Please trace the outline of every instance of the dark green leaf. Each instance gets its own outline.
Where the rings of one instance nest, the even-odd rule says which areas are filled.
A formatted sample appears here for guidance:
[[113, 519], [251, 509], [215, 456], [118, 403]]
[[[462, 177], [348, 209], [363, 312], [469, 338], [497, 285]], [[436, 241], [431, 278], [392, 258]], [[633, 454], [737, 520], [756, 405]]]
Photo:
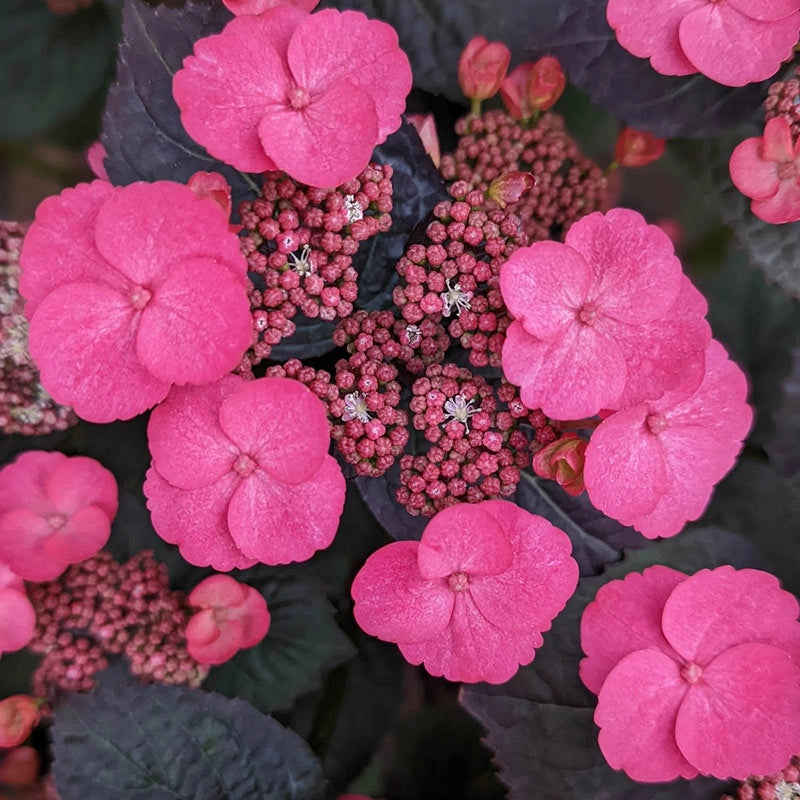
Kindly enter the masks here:
[[324, 787], [320, 766], [305, 743], [298, 736], [243, 702], [195, 690], [157, 685], [126, 684], [84, 695], [72, 693], [57, 707], [53, 729], [54, 775], [61, 800], [107, 800], [112, 796], [132, 800], [320, 800]]
[[428, 521], [427, 517], [410, 515], [403, 506], [397, 502], [395, 495], [400, 485], [400, 466], [396, 464], [382, 476], [374, 478], [366, 477], [356, 477], [355, 483], [370, 510], [389, 536], [397, 540], [420, 539]]
[[766, 449], [778, 473], [787, 479], [800, 497], [800, 348], [793, 351], [793, 369], [782, 384], [782, 398], [775, 416], [776, 433], [766, 444]]
[[270, 627], [266, 637], [256, 646], [239, 652], [233, 659], [220, 666], [212, 668], [203, 688], [246, 699], [264, 713], [289, 707], [297, 696], [318, 688], [325, 672], [355, 655], [355, 648], [335, 622], [333, 608], [326, 598], [324, 588], [307, 567], [283, 567], [277, 568], [257, 567], [236, 575], [237, 579], [256, 587], [265, 598], [271, 617]]
[[39, 666], [42, 657], [24, 649], [11, 653], [4, 654], [0, 663], [0, 699], [16, 694], [32, 694], [32, 674]]

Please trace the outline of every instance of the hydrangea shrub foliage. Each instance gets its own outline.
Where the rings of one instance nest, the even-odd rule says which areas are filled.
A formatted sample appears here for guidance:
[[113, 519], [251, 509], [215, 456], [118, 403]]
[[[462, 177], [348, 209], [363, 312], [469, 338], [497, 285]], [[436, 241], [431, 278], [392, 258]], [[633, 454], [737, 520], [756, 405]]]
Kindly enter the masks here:
[[[800, 0], [606, 0], [398, 4], [371, 0], [127, 0], [37, 1], [37, 10], [0, 10], [0, 63], [16, 76], [27, 29], [37, 68], [7, 98], [0, 139], [20, 139], [64, 122], [93, 96], [104, 109], [79, 178], [40, 201], [33, 217], [0, 224], [0, 797], [100, 800], [110, 797], [259, 800], [496, 799], [696, 800], [800, 798], [800, 625], [798, 360], [800, 276], [795, 252], [800, 221], [800, 73], [791, 64], [800, 34]], [[24, 91], [42, 96], [46, 110], [26, 117]], [[117, 46], [113, 78], [103, 54]]]

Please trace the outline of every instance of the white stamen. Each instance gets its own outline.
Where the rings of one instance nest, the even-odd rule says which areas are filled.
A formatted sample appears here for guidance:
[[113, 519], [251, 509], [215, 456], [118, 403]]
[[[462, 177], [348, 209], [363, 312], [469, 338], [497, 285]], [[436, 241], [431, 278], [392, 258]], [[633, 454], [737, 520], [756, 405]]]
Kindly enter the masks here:
[[467, 400], [462, 394], [458, 394], [451, 398], [446, 400], [443, 406], [447, 422], [450, 419], [463, 423], [465, 427], [465, 432], [469, 434], [469, 418], [483, 409], [473, 407], [474, 400]]
[[19, 366], [32, 363], [28, 348], [27, 321], [20, 315], [12, 315], [9, 319], [11, 325], [5, 332], [5, 339], [0, 346], [0, 359], [5, 360], [9, 360]]
[[409, 324], [405, 329], [405, 333], [408, 343], [412, 346], [416, 344], [420, 341], [422, 334], [421, 328], [414, 324]]
[[459, 283], [451, 286], [449, 278], [446, 282], [446, 291], [441, 293], [440, 297], [443, 303], [443, 308], [442, 312], [445, 317], [450, 317], [454, 308], [458, 317], [464, 309], [471, 309], [471, 304], [472, 292], [466, 292], [462, 291]]
[[353, 195], [346, 195], [344, 202], [344, 206], [347, 213], [348, 220], [351, 224], [362, 219], [364, 215], [363, 210], [361, 206]]
[[368, 410], [365, 399], [360, 392], [356, 391], [345, 396], [344, 400], [345, 410], [342, 416], [342, 420], [346, 422], [357, 418], [361, 423], [367, 423], [371, 421], [372, 417]]
[[794, 782], [780, 781], [775, 788], [775, 794], [776, 800], [798, 800], [800, 797], [800, 784]]
[[309, 259], [311, 247], [307, 244], [302, 247], [299, 258], [294, 251], [288, 254], [290, 263], [290, 267], [298, 273], [302, 277], [306, 277], [314, 272], [314, 268]]

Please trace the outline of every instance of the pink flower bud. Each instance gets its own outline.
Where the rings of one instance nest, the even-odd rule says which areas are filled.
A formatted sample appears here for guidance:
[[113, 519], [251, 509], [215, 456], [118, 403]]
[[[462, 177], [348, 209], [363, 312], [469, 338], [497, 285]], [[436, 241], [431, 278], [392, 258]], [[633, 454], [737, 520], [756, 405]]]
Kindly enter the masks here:
[[23, 787], [31, 785], [38, 776], [41, 764], [41, 759], [37, 751], [31, 747], [26, 746], [15, 748], [9, 751], [0, 762], [0, 784], [11, 787]]
[[487, 197], [493, 201], [501, 208], [505, 208], [507, 205], [517, 203], [523, 195], [532, 189], [535, 184], [535, 178], [533, 174], [528, 172], [508, 172], [493, 180], [487, 191]]
[[579, 438], [575, 433], [565, 433], [561, 438], [551, 443], [538, 452], [533, 459], [533, 468], [536, 474], [543, 478], [554, 480], [570, 495], [577, 496], [585, 490], [583, 475], [585, 451], [589, 441]]
[[535, 62], [528, 78], [527, 87], [527, 103], [532, 110], [543, 111], [550, 109], [562, 95], [566, 85], [566, 79], [560, 63], [556, 57], [546, 56]]
[[502, 82], [500, 88], [500, 95], [510, 115], [516, 119], [522, 119], [530, 117], [532, 113], [527, 101], [527, 90], [528, 80], [535, 65], [531, 62], [524, 62], [516, 67]]
[[407, 119], [416, 129], [422, 141], [426, 152], [430, 157], [437, 169], [439, 168], [441, 157], [440, 147], [435, 119], [432, 113], [426, 114], [408, 114]]
[[616, 142], [615, 159], [620, 165], [628, 167], [639, 167], [647, 165], [661, 157], [665, 151], [665, 140], [658, 138], [647, 132], [634, 129], [625, 128], [621, 131]]
[[466, 97], [478, 101], [486, 100], [496, 94], [506, 74], [510, 61], [510, 50], [501, 42], [489, 42], [485, 37], [479, 36], [470, 40], [461, 55], [458, 67], [458, 77], [461, 88]]
[[13, 695], [0, 701], [0, 748], [8, 748], [15, 747], [27, 739], [31, 732], [38, 722], [40, 717], [39, 707], [40, 703], [37, 699], [26, 695]]

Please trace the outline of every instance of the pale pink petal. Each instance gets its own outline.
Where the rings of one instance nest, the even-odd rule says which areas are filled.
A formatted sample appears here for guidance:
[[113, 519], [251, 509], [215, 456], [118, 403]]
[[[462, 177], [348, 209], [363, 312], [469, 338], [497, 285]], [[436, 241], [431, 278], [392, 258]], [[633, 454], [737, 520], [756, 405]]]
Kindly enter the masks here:
[[280, 6], [291, 5], [306, 11], [312, 11], [317, 5], [320, 0], [223, 0], [224, 5], [234, 14], [238, 16], [246, 14], [253, 15], [259, 15], [269, 10]]
[[800, 221], [800, 188], [795, 179], [781, 181], [777, 190], [771, 198], [753, 200], [751, 204], [751, 210], [753, 214], [766, 222], [773, 224], [782, 224]]
[[127, 299], [116, 291], [96, 284], [75, 283], [66, 285], [51, 293], [38, 307], [29, 328], [29, 346], [31, 354], [40, 370], [41, 383], [56, 402], [73, 407], [79, 416], [91, 422], [109, 422], [116, 419], [130, 419], [161, 401], [169, 391], [169, 383], [158, 379], [143, 367], [136, 356], [134, 340], [140, 316]]
[[69, 564], [79, 563], [93, 556], [107, 543], [111, 528], [111, 520], [104, 510], [96, 506], [90, 505], [74, 513], [64, 524], [42, 543], [44, 552], [56, 560]]
[[258, 591], [249, 586], [245, 586], [245, 601], [236, 611], [238, 619], [242, 626], [241, 648], [249, 648], [259, 643], [267, 634], [270, 624], [270, 616], [265, 599]]
[[744, 780], [752, 774], [766, 775], [781, 771], [800, 747], [800, 667], [786, 651], [766, 644], [741, 644], [726, 650], [703, 669], [699, 681], [691, 686], [678, 712], [674, 735], [682, 753], [701, 772], [718, 778]]
[[173, 80], [173, 95], [181, 111], [181, 120], [188, 134], [212, 155], [241, 170], [260, 172], [276, 168], [275, 164], [265, 151], [258, 134], [258, 123], [268, 108], [286, 107], [290, 83], [279, 47], [288, 43], [285, 25], [277, 24], [278, 35], [275, 35], [276, 20], [287, 20], [293, 29], [306, 13], [287, 5], [258, 16], [239, 16], [228, 23], [222, 33], [201, 39], [195, 43], [194, 54], [184, 59], [183, 68], [176, 73]]
[[247, 587], [228, 575], [212, 575], [199, 583], [188, 596], [187, 601], [190, 606], [201, 608], [231, 608], [242, 605], [248, 597]]
[[768, 573], [751, 569], [736, 570], [730, 566], [723, 566], [713, 570], [703, 570], [690, 577], [672, 592], [664, 607], [662, 625], [665, 636], [685, 660], [704, 665], [728, 648], [744, 642], [768, 644], [800, 655], [800, 624], [797, 620], [800, 607], [793, 595], [781, 589], [779, 581]]
[[690, 11], [703, 5], [708, 0], [657, 0], [649, 3], [644, 14], [640, 0], [608, 0], [607, 18], [610, 25], [615, 31], [619, 43], [632, 54], [644, 58], [650, 58], [653, 69], [665, 75], [687, 75], [697, 72], [697, 68], [686, 58], [680, 44], [678, 34], [680, 21]]
[[698, 771], [684, 756], [678, 748], [675, 737], [675, 722], [678, 710], [689, 686], [681, 677], [679, 664], [663, 652], [651, 649], [642, 649], [625, 656], [609, 673], [600, 690], [594, 720], [601, 729], [598, 738], [601, 751], [612, 768], [624, 770], [627, 775], [634, 780], [648, 783], [670, 781], [680, 777], [690, 779], [697, 776]]
[[741, 14], [729, 3], [714, 3], [706, 2], [685, 16], [680, 24], [679, 33], [680, 44], [686, 56], [704, 75], [726, 86], [739, 86], [767, 79], [776, 73], [784, 60], [791, 58], [800, 33], [800, 14], [795, 14], [782, 20], [778, 23], [757, 21]]
[[248, 568], [256, 563], [255, 559], [246, 557], [236, 545], [228, 530], [227, 513], [230, 499], [241, 479], [234, 473], [229, 473], [217, 482], [194, 490], [184, 490], [173, 487], [152, 468], [147, 473], [144, 489], [154, 528], [161, 538], [169, 543], [178, 545], [183, 559], [196, 566], [210, 566], [219, 571]]
[[780, 115], [768, 121], [765, 126], [763, 136], [763, 158], [769, 161], [780, 162], [789, 162], [793, 160], [794, 154], [794, 147], [791, 129], [788, 121], [784, 116]]
[[152, 411], [148, 424], [148, 442], [154, 465], [160, 474], [175, 487], [186, 489], [198, 488], [215, 482], [231, 471], [240, 452], [220, 427], [219, 414], [222, 403], [245, 382], [238, 375], [229, 375], [214, 383], [196, 387], [173, 387], [165, 401]]
[[215, 622], [218, 635], [211, 637], [211, 622], [208, 617], [210, 609], [193, 616], [187, 627], [186, 634], [187, 648], [192, 658], [202, 664], [213, 665], [224, 663], [234, 656], [241, 646], [242, 636], [242, 623], [237, 620], [226, 620], [222, 622]]
[[[97, 248], [104, 258], [130, 279], [133, 284], [140, 284], [151, 290], [155, 281], [172, 270], [177, 262], [208, 258], [227, 268], [244, 285], [246, 262], [239, 248], [238, 237], [230, 232], [228, 218], [211, 198], [200, 196], [185, 185], [170, 181], [158, 181], [153, 183], [137, 182], [117, 190], [98, 212], [95, 227], [95, 239]], [[205, 283], [202, 270], [195, 278], [195, 282]]]
[[352, 584], [351, 595], [355, 603], [353, 614], [358, 624], [367, 633], [389, 642], [424, 642], [442, 633], [450, 621], [455, 595], [445, 580], [425, 580], [420, 576], [417, 560], [418, 541], [397, 541], [382, 547], [371, 555], [357, 574]]
[[68, 562], [60, 558], [56, 558], [46, 551], [43, 545], [45, 540], [53, 533], [53, 529], [47, 520], [25, 509], [7, 512], [0, 519], [0, 558], [18, 575], [26, 581], [48, 581], [58, 577], [68, 567]]
[[4, 653], [18, 650], [26, 646], [33, 637], [36, 621], [34, 610], [24, 591], [11, 588], [0, 589], [0, 657]]
[[607, 322], [605, 326], [621, 349], [627, 366], [628, 376], [624, 391], [613, 407], [620, 409], [635, 405], [645, 400], [659, 399], [668, 391], [684, 386], [688, 394], [700, 385], [705, 371], [706, 350], [711, 339], [711, 329], [704, 317], [708, 307], [704, 298], [687, 277], [683, 275], [681, 290], [674, 304], [661, 319], [637, 327]]
[[647, 424], [648, 410], [644, 403], [632, 408], [618, 412], [605, 419], [593, 433], [585, 454], [584, 479], [592, 504], [609, 516], [622, 521], [651, 512], [668, 485], [662, 446], [658, 438], [649, 429]]
[[769, 21], [775, 21], [782, 20], [800, 10], [800, 2], [796, 0], [728, 0], [731, 6], [744, 15], [753, 19]]
[[258, 469], [243, 481], [234, 493], [228, 509], [228, 526], [234, 540], [243, 553], [263, 563], [274, 565], [308, 560], [317, 551], [328, 547], [335, 537], [344, 505], [345, 482], [341, 469], [333, 457], [326, 455], [321, 467], [309, 480], [298, 484], [286, 484]]
[[192, 642], [195, 646], [200, 645], [206, 645], [215, 641], [220, 635], [220, 629], [215, 618], [214, 608], [205, 608], [192, 615], [187, 625], [186, 632], [186, 638]]
[[153, 375], [167, 382], [202, 384], [217, 380], [237, 366], [243, 353], [252, 342], [252, 319], [249, 300], [245, 288], [228, 270], [208, 257], [179, 262], [170, 272], [152, 285], [152, 298], [142, 312], [136, 340], [136, 351], [140, 360]]
[[287, 106], [267, 110], [258, 124], [258, 132], [264, 147], [279, 168], [301, 183], [319, 187], [332, 188], [357, 176], [367, 165], [377, 141], [377, 118], [374, 101], [368, 93], [354, 84], [343, 80], [331, 85], [312, 99], [310, 104], [299, 110]]
[[[380, 144], [400, 127], [402, 113], [405, 109], [406, 99], [412, 87], [412, 75], [408, 58], [400, 48], [396, 31], [386, 23], [368, 18], [360, 12], [326, 9], [302, 19], [289, 45], [287, 56], [292, 74], [298, 86], [305, 88], [312, 93], [330, 91], [334, 85], [344, 81], [360, 88], [372, 98], [377, 116], [377, 137], [373, 144]], [[354, 119], [346, 120], [342, 113], [341, 118], [353, 136]]]
[[513, 555], [510, 539], [504, 529], [488, 511], [474, 504], [463, 503], [455, 505], [438, 512], [426, 526], [419, 545], [418, 560], [420, 574], [425, 579], [445, 578], [456, 571], [471, 575], [493, 575], [503, 572], [511, 566]]
[[300, 484], [313, 477], [325, 462], [330, 442], [329, 428], [324, 405], [308, 388], [298, 381], [286, 378], [270, 377], [244, 383], [223, 402], [220, 412], [221, 427], [235, 444], [258, 463], [261, 468], [278, 480], [286, 484]]
[[431, 675], [442, 676], [451, 681], [472, 683], [482, 681], [495, 684], [504, 683], [516, 673], [520, 665], [530, 663], [543, 640], [540, 633], [532, 630], [525, 632], [510, 631], [498, 628], [482, 615], [468, 591], [455, 593], [455, 603], [450, 623], [444, 631], [431, 639], [414, 643], [400, 643], [400, 651], [411, 664], [423, 664]]
[[55, 508], [59, 513], [69, 516], [89, 505], [98, 506], [110, 520], [116, 515], [119, 503], [117, 482], [113, 474], [94, 459], [81, 456], [75, 456], [56, 464], [46, 481], [46, 491]]
[[682, 269], [670, 238], [658, 226], [648, 225], [641, 215], [629, 209], [615, 208], [604, 215], [598, 212], [588, 215], [572, 225], [564, 242], [583, 256], [593, 273], [593, 281], [585, 302], [594, 307], [599, 315], [630, 324], [638, 325], [660, 319], [673, 304], [680, 290]]
[[584, 304], [591, 282], [592, 275], [590, 267], [582, 256], [569, 246], [556, 242], [538, 242], [528, 247], [517, 249], [502, 267], [500, 274], [500, 287], [505, 304], [513, 316], [522, 323], [527, 333], [537, 338], [548, 339], [560, 334], [569, 326], [575, 323], [577, 315]]
[[729, 167], [731, 178], [734, 184], [745, 196], [761, 200], [773, 196], [777, 192], [781, 182], [778, 176], [778, 164], [764, 158], [764, 143], [762, 137], [751, 137], [740, 143], [734, 150], [730, 158]]
[[589, 690], [598, 695], [608, 674], [624, 657], [637, 650], [657, 650], [679, 662], [679, 657], [665, 637], [661, 625], [662, 612], [667, 599], [678, 584], [686, 580], [685, 574], [661, 565], [647, 568], [642, 574], [630, 573], [622, 580], [614, 580], [602, 586], [593, 600], [586, 608], [582, 616], [580, 629], [581, 647], [586, 656], [580, 663], [580, 677]]
[[0, 589], [14, 589], [23, 592], [25, 591], [24, 580], [14, 573], [8, 565], [0, 561]]
[[571, 557], [571, 543], [566, 534], [539, 516], [533, 515], [511, 502], [500, 500], [482, 502], [480, 507], [494, 517], [504, 528], [513, 548], [513, 564], [500, 575], [471, 575], [469, 590], [476, 605], [482, 614], [497, 627], [505, 630], [542, 632], [549, 630], [552, 620], [564, 607], [574, 591], [578, 581], [578, 565]]
[[41, 516], [49, 516], [57, 511], [47, 493], [46, 486], [48, 477], [55, 468], [67, 461], [67, 456], [57, 451], [47, 452], [34, 450], [21, 453], [13, 462], [4, 466], [0, 472], [0, 514], [21, 508], [25, 508]]
[[48, 197], [37, 206], [36, 217], [25, 237], [20, 258], [21, 273], [19, 291], [26, 300], [25, 314], [30, 321], [39, 303], [55, 288], [64, 284], [88, 279], [119, 288], [125, 285], [124, 277], [104, 260], [97, 251], [94, 240], [94, 223], [99, 210], [116, 190], [107, 182], [98, 180], [88, 184], [79, 184], [74, 188], [65, 189], [60, 195]]

